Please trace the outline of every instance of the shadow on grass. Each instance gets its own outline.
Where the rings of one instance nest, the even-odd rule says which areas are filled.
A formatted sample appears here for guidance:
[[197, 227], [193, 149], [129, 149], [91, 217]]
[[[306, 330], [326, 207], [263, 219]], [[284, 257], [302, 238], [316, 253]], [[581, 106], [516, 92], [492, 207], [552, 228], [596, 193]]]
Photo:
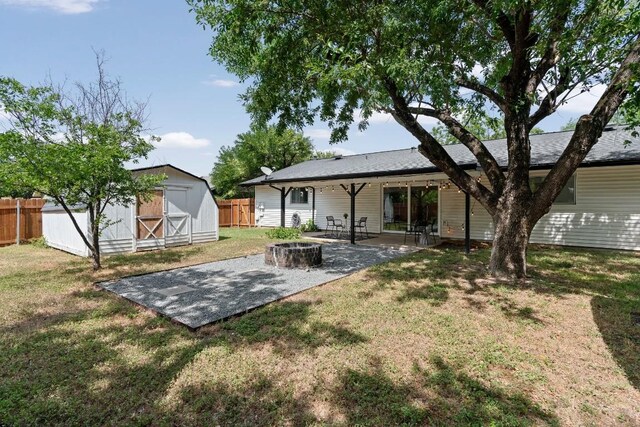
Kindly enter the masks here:
[[282, 385], [282, 379], [277, 375], [266, 375], [262, 373], [254, 373], [249, 380], [241, 381], [231, 384], [210, 381], [198, 386], [191, 385], [181, 389], [179, 403], [164, 417], [173, 425], [191, 425], [196, 420], [198, 425], [249, 426], [304, 425], [312, 425], [316, 418], [311, 414], [309, 405], [306, 400], [294, 396], [293, 389]]
[[423, 298], [435, 306], [444, 304], [451, 298], [450, 293], [453, 289], [462, 290], [464, 299], [473, 310], [484, 310], [488, 303], [497, 306], [506, 318], [538, 325], [545, 324], [534, 308], [523, 304], [517, 297], [518, 291], [526, 290], [549, 297], [562, 298], [570, 294], [579, 294], [591, 297], [593, 318], [617, 363], [626, 373], [632, 384], [640, 391], [640, 326], [633, 325], [630, 313], [640, 311], [640, 258], [637, 253], [531, 245], [528, 252], [529, 281], [522, 283], [499, 282], [487, 277], [486, 267], [490, 253], [489, 249], [481, 249], [467, 256], [460, 248], [450, 247], [430, 249], [371, 268], [367, 273], [367, 279], [377, 285], [359, 295], [363, 297], [371, 297], [377, 290], [398, 289], [400, 303]]
[[175, 377], [204, 347], [204, 342], [190, 339], [187, 332], [169, 325], [161, 319], [155, 318], [125, 326], [104, 320], [113, 320], [114, 315], [134, 315], [133, 309], [114, 301], [103, 305], [97, 310], [81, 310], [27, 320], [31, 325], [14, 326], [9, 330], [1, 330], [3, 351], [0, 357], [2, 380], [0, 387], [0, 418], [10, 425], [98, 425], [108, 420], [112, 424], [144, 424], [146, 418], [153, 410], [153, 402], [162, 396], [166, 388]]
[[[195, 334], [162, 318], [141, 316], [139, 309], [104, 292], [87, 289], [69, 294], [69, 310], [59, 310], [53, 315], [35, 314], [19, 323], [0, 329], [0, 377], [0, 419], [9, 424], [50, 425], [62, 424], [79, 425], [108, 424], [157, 424], [159, 420], [182, 420], [182, 414], [167, 413], [158, 405], [172, 382], [194, 359], [201, 351], [211, 347], [222, 347], [241, 356], [243, 350], [256, 344], [271, 343], [276, 352], [288, 354], [316, 349], [321, 346], [345, 346], [363, 342], [367, 339], [343, 327], [318, 320], [309, 320], [314, 304], [306, 302], [286, 302], [274, 304], [217, 326], [206, 328]], [[290, 392], [269, 378], [257, 376], [249, 383], [239, 387], [236, 383], [217, 383], [209, 390], [186, 389], [182, 392], [185, 403], [184, 413], [195, 413], [196, 424], [208, 423], [229, 425], [244, 424], [279, 424], [281, 415], [299, 425], [308, 418], [303, 409], [304, 404], [293, 399]], [[83, 302], [96, 307], [80, 309]], [[200, 412], [203, 406], [215, 412]]]
[[202, 333], [206, 335], [211, 334], [219, 334], [235, 346], [244, 346], [268, 342], [273, 345], [276, 352], [284, 355], [307, 349], [315, 349], [322, 346], [346, 346], [366, 342], [367, 338], [351, 331], [346, 327], [323, 321], [309, 319], [315, 302], [290, 302], [286, 301], [269, 305], [219, 325], [203, 328]]
[[352, 425], [538, 425], [555, 425], [559, 422], [554, 415], [544, 411], [537, 405], [522, 395], [508, 393], [496, 387], [491, 387], [455, 370], [440, 358], [435, 358], [431, 361], [435, 368], [432, 372], [414, 365], [414, 377], [399, 383], [391, 379], [384, 371], [379, 362], [374, 359], [366, 370], [358, 370], [348, 369], [341, 375], [335, 397], [347, 416], [347, 424]]
[[607, 298], [596, 296], [591, 301], [591, 309], [596, 323], [609, 350], [619, 366], [624, 370], [627, 378], [636, 389], [640, 391], [640, 326], [634, 323], [631, 313], [640, 310], [640, 302], [616, 298]]

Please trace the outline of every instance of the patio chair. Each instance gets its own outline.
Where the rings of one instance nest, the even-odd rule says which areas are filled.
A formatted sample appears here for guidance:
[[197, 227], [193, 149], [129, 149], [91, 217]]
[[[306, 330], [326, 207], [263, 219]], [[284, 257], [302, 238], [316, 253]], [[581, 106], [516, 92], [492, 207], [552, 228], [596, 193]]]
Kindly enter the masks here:
[[419, 237], [427, 228], [427, 224], [425, 221], [417, 219], [413, 223], [406, 227], [404, 237], [404, 244], [406, 244], [407, 235], [414, 235], [414, 244], [417, 245]]
[[359, 229], [361, 239], [363, 236], [363, 231], [364, 229], [365, 233], [367, 239], [369, 238], [368, 234], [367, 225], [367, 217], [361, 217], [356, 223], [353, 228]]
[[[342, 220], [338, 219], [337, 220], [332, 216], [326, 216], [326, 223], [325, 234], [329, 234], [330, 230], [332, 234], [337, 237], [338, 236], [344, 231], [344, 226], [342, 222]], [[340, 230], [339, 232], [338, 234], [338, 230]]]
[[437, 228], [437, 222], [438, 224], [437, 218], [432, 218], [429, 222], [428, 226], [427, 227], [427, 245], [428, 243], [428, 239], [430, 236], [433, 242], [435, 246], [436, 243], [437, 245], [437, 241], [438, 235], [436, 234]]

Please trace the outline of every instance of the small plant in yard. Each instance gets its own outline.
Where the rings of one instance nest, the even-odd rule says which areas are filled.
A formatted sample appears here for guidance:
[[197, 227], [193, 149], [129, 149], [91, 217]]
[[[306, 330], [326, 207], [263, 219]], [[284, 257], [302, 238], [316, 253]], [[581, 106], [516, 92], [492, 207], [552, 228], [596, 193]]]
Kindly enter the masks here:
[[313, 219], [309, 219], [306, 223], [301, 226], [300, 230], [303, 232], [313, 232], [320, 231], [319, 227], [314, 223]]
[[275, 239], [287, 240], [290, 239], [296, 239], [300, 238], [301, 233], [300, 229], [283, 227], [279, 227], [268, 230], [266, 234], [268, 238]]
[[46, 249], [44, 248], [49, 248], [49, 246], [44, 236], [41, 236], [37, 238], [30, 239], [28, 243], [33, 246], [37, 248]]

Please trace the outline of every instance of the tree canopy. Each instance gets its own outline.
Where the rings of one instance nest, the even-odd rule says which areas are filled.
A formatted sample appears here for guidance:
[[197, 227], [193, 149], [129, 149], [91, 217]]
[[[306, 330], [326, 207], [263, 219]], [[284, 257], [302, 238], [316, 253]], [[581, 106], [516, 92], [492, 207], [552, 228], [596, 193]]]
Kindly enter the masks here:
[[[526, 247], [532, 230], [601, 135], [603, 129], [621, 105], [639, 105], [640, 11], [638, 0], [569, 0], [565, 1], [485, 0], [419, 0], [403, 2], [373, 1], [321, 1], [189, 0], [198, 22], [214, 31], [210, 54], [250, 85], [243, 98], [249, 112], [259, 124], [276, 118], [281, 125], [301, 128], [321, 119], [333, 129], [332, 142], [343, 141], [356, 116], [364, 119], [357, 124], [363, 130], [374, 111], [386, 111], [418, 141], [420, 151], [459, 187], [476, 199], [492, 215], [495, 231], [490, 270], [495, 276], [522, 277], [526, 274]], [[529, 133], [570, 98], [601, 84], [605, 90], [593, 109], [579, 119], [570, 143], [534, 194], [529, 185], [530, 149]], [[461, 118], [476, 115], [500, 116], [507, 136], [508, 166], [501, 166], [478, 137], [463, 125]], [[475, 156], [487, 179], [483, 182], [456, 164], [436, 138], [417, 119], [422, 116], [436, 119]]]
[[[153, 149], [151, 142], [143, 136], [143, 106], [130, 104], [122, 92], [120, 82], [108, 79], [104, 73], [101, 57], [97, 56], [99, 76], [95, 83], [89, 85], [77, 84], [74, 92], [65, 92], [50, 85], [29, 88], [12, 78], [0, 77], [0, 105], [8, 114], [11, 125], [9, 130], [0, 134], [0, 182], [7, 191], [20, 191], [25, 188], [32, 189], [50, 198], [65, 209], [78, 232], [89, 249], [93, 258], [94, 268], [100, 268], [99, 236], [110, 223], [103, 211], [109, 204], [131, 204], [138, 196], [144, 197], [165, 178], [160, 175], [146, 175], [136, 176], [127, 168], [127, 164], [136, 163]], [[71, 212], [77, 205], [86, 208], [89, 214], [91, 236], [87, 236], [85, 226], [77, 223]]]
[[314, 148], [310, 139], [295, 131], [288, 129], [281, 131], [275, 126], [255, 127], [249, 131], [238, 135], [233, 146], [223, 146], [220, 150], [219, 155], [211, 174], [211, 178], [217, 195], [224, 198], [243, 197], [252, 195], [252, 189], [239, 187], [240, 182], [262, 175], [260, 167], [265, 166], [275, 170], [279, 170], [300, 162], [311, 159], [314, 154]]

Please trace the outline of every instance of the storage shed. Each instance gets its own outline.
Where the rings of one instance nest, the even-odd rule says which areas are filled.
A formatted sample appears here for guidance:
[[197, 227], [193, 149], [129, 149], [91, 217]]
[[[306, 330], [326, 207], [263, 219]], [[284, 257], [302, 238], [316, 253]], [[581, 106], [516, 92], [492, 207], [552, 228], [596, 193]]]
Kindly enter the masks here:
[[[207, 181], [172, 165], [168, 164], [133, 170], [134, 174], [163, 174], [167, 176], [162, 186], [155, 189], [151, 200], [147, 201], [139, 200], [129, 205], [110, 205], [105, 210], [105, 214], [113, 223], [104, 230], [100, 239], [101, 254], [114, 254], [164, 248], [218, 240], [219, 217], [217, 205]], [[43, 234], [49, 246], [81, 256], [89, 256], [88, 249], [74, 227], [72, 221], [62, 207], [47, 203], [42, 210], [42, 218]], [[86, 227], [87, 237], [90, 233], [88, 213], [83, 209], [72, 209], [77, 222]]]

